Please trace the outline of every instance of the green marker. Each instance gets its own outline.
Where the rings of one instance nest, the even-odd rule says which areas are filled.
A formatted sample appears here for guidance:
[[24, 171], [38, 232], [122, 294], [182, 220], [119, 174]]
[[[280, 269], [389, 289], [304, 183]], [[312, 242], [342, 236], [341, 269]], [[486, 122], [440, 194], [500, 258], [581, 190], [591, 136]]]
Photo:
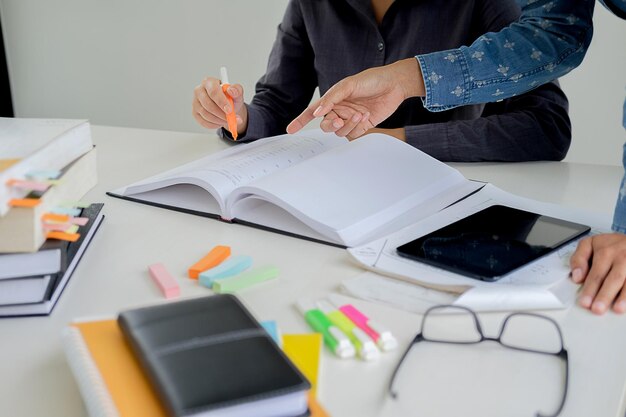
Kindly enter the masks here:
[[317, 305], [322, 312], [327, 316], [331, 323], [337, 327], [347, 335], [356, 348], [356, 350], [361, 358], [367, 361], [378, 359], [379, 355], [379, 351], [374, 342], [371, 338], [343, 313], [327, 301], [322, 300], [317, 302]]
[[355, 349], [349, 339], [340, 329], [333, 325], [325, 314], [317, 308], [313, 302], [299, 301], [297, 304], [299, 310], [303, 315], [308, 324], [317, 332], [322, 334], [324, 342], [331, 350], [334, 354], [340, 358], [350, 358], [355, 356]]

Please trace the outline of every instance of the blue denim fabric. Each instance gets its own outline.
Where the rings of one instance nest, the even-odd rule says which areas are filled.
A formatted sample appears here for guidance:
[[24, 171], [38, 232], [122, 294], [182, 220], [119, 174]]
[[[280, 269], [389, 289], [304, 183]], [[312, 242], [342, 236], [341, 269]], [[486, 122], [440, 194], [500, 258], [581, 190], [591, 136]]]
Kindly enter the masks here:
[[[523, 11], [518, 21], [497, 33], [490, 32], [480, 37], [470, 46], [417, 56], [424, 77], [425, 91], [424, 106], [431, 111], [441, 111], [463, 105], [490, 102], [514, 96], [566, 74], [581, 63], [591, 40], [593, 31], [592, 18], [596, 0], [516, 0]], [[601, 0], [602, 4], [619, 17], [626, 18], [626, 0]]]
[[[523, 12], [518, 22], [496, 33], [486, 33], [468, 47], [417, 56], [424, 77], [425, 91], [424, 106], [431, 111], [441, 111], [464, 105], [496, 101], [522, 93], [567, 73], [580, 64], [590, 43], [593, 31], [592, 19], [595, 0], [517, 0]], [[616, 231], [626, 233], [626, 172], [617, 199], [612, 228]], [[626, 0], [599, 0], [603, 5], [617, 16], [626, 19]], [[626, 169], [626, 145], [624, 145], [623, 165]], [[623, 123], [626, 129], [626, 105], [625, 101]]]
[[[612, 229], [617, 232], [626, 233], [626, 172], [623, 177], [618, 195], [614, 214], [613, 221]], [[626, 130], [626, 99], [623, 108], [623, 125]], [[626, 144], [625, 143], [623, 151], [623, 165], [626, 171]]]

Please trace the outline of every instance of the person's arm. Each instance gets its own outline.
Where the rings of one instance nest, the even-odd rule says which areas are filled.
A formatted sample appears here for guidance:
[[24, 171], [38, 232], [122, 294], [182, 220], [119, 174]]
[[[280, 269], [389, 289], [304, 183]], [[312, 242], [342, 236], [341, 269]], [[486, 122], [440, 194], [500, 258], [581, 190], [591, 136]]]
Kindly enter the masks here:
[[[250, 141], [260, 138], [284, 133], [286, 126], [310, 101], [317, 86], [317, 77], [315, 72], [313, 51], [306, 30], [299, 1], [291, 0], [288, 5], [283, 20], [278, 27], [277, 36], [270, 53], [266, 74], [256, 83], [256, 92], [250, 104], [247, 104], [247, 128], [237, 141]], [[227, 131], [220, 129], [221, 136], [231, 138]]]
[[[329, 113], [335, 104], [352, 105], [355, 113], [370, 114], [352, 129], [358, 135], [381, 122], [395, 111], [404, 99], [418, 96], [423, 97], [425, 107], [432, 111], [441, 111], [462, 105], [490, 102], [520, 94], [567, 73], [580, 64], [590, 43], [593, 31], [592, 20], [595, 0], [538, 0], [530, 2], [521, 0], [522, 14], [518, 21], [497, 32], [486, 33], [468, 47], [417, 56], [418, 66], [411, 59], [399, 61], [393, 64], [368, 70], [342, 80], [334, 86], [319, 100], [312, 104], [287, 127], [290, 134], [300, 129], [315, 117], [322, 117]], [[328, 123], [329, 131], [334, 131]]]
[[425, 95], [423, 100], [426, 108], [432, 111], [439, 111], [462, 105], [491, 102], [519, 94], [566, 74], [581, 63], [591, 40], [593, 31], [592, 20], [595, 0], [570, 0], [566, 1], [546, 0], [528, 1], [518, 1], [523, 12], [518, 21], [496, 33], [486, 33], [468, 47], [417, 56], [423, 75]]

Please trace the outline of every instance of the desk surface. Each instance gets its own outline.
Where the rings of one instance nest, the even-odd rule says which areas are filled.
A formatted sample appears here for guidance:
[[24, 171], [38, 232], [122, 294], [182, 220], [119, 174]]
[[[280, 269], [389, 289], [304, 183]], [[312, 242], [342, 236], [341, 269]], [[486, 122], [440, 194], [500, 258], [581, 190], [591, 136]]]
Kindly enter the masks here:
[[[116, 314], [120, 310], [164, 300], [147, 276], [146, 265], [162, 261], [181, 282], [182, 297], [206, 296], [210, 292], [185, 277], [186, 268], [216, 244], [229, 244], [235, 253], [251, 255], [257, 263], [278, 265], [281, 279], [241, 293], [241, 298], [260, 320], [277, 319], [283, 334], [310, 331], [292, 304], [299, 297], [323, 297], [334, 291], [340, 282], [361, 272], [343, 250], [254, 229], [109, 198], [104, 192], [230, 146], [211, 135], [93, 126], [93, 137], [98, 149], [99, 183], [84, 200], [104, 203], [105, 220], [51, 316], [0, 320], [0, 414], [16, 417], [51, 416], [75, 417], [87, 414], [62, 351], [60, 337], [62, 329], [74, 318]], [[400, 353], [419, 329], [421, 316], [356, 300], [355, 304], [389, 326], [399, 339], [401, 348], [372, 363], [336, 360], [326, 349], [323, 354], [318, 397], [333, 417], [392, 415], [500, 415], [530, 417], [538, 410], [548, 412], [555, 408], [562, 384], [559, 360], [509, 351], [489, 342], [474, 349], [424, 346], [412, 354], [400, 382], [401, 412], [386, 397], [387, 382]], [[575, 306], [571, 310], [547, 313], [561, 323], [571, 359], [570, 390], [563, 416], [624, 416], [622, 397], [626, 380], [626, 318], [610, 314], [599, 318]], [[622, 174], [622, 168], [570, 163], [520, 163], [516, 164], [454, 164], [466, 177], [488, 181], [503, 189], [524, 196], [599, 212], [609, 218]], [[481, 314], [486, 334], [497, 334], [503, 314]]]

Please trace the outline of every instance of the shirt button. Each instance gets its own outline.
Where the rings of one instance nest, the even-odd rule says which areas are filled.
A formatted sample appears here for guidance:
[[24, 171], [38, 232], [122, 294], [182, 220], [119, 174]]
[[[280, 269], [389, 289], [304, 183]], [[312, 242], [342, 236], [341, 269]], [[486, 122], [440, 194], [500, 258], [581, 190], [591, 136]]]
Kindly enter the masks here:
[[382, 41], [378, 43], [377, 48], [379, 52], [382, 52], [384, 49], [384, 44]]

